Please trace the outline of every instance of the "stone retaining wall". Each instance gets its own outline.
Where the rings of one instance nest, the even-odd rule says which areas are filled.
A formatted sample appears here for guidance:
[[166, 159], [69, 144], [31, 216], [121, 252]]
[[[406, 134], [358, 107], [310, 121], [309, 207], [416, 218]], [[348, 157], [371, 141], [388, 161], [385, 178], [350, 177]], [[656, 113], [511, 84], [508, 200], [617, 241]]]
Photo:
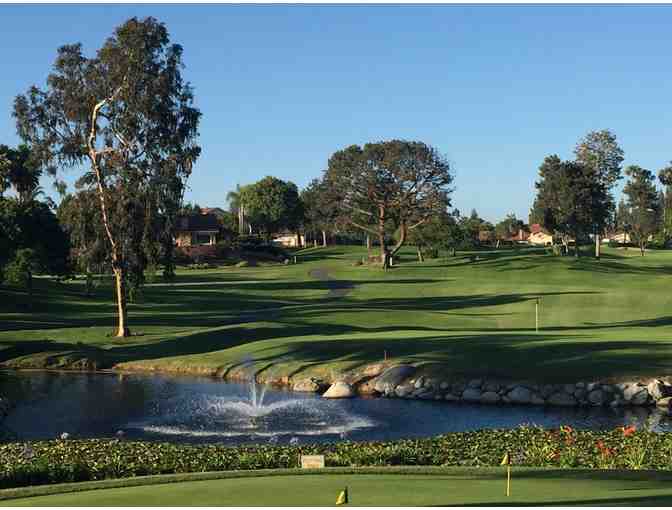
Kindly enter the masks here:
[[[408, 364], [382, 368], [375, 375], [364, 380], [351, 380], [347, 378], [334, 383], [342, 385], [349, 382], [355, 393], [394, 398], [415, 399], [488, 404], [515, 404], [575, 407], [595, 407], [656, 406], [669, 409], [672, 401], [672, 383], [662, 378], [616, 382], [588, 382], [584, 381], [562, 384], [545, 384], [523, 381], [506, 381], [489, 378], [462, 379], [424, 375], [415, 367]], [[314, 379], [294, 383], [294, 390], [307, 391], [323, 392], [328, 385]]]

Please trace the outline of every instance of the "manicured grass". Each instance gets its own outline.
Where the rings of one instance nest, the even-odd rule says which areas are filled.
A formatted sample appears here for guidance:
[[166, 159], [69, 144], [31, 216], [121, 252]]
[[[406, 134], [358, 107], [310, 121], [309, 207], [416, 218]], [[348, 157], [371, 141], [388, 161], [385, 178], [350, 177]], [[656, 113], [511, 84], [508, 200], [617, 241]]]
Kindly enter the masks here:
[[[24, 293], [0, 288], [0, 362], [13, 367], [65, 366], [83, 357], [97, 360], [103, 368], [115, 365], [184, 371], [196, 369], [224, 373], [252, 357], [263, 375], [333, 375], [382, 360], [385, 350], [394, 362], [436, 363], [446, 372], [544, 380], [616, 378], [667, 374], [672, 370], [672, 323], [671, 306], [672, 252], [652, 251], [642, 258], [633, 250], [606, 249], [602, 259], [549, 256], [542, 250], [503, 250], [478, 253], [480, 261], [470, 262], [467, 255], [416, 263], [410, 247], [399, 266], [388, 272], [351, 264], [367, 252], [362, 247], [335, 247], [301, 251], [298, 265], [180, 271], [175, 286], [146, 287], [142, 301], [130, 307], [131, 327], [138, 336], [120, 340], [107, 336], [115, 323], [112, 290], [108, 283], [98, 288], [94, 299], [83, 297], [83, 282], [60, 284], [40, 279], [35, 304], [28, 310]], [[353, 284], [349, 293], [339, 298], [329, 292], [334, 284], [310, 277], [311, 270], [325, 268], [333, 279]], [[541, 332], [534, 331], [534, 300], [541, 296]], [[209, 281], [213, 285], [187, 285]]]
[[[196, 481], [175, 481], [175, 476], [162, 482], [161, 477], [152, 477], [148, 485], [89, 490], [107, 486], [105, 482], [49, 487], [48, 491], [78, 491], [5, 500], [0, 505], [17, 506], [333, 506], [339, 491], [348, 486], [351, 506], [414, 506], [437, 505], [443, 506], [474, 505], [502, 506], [509, 505], [582, 505], [635, 506], [672, 504], [672, 472], [513, 469], [511, 497], [505, 497], [505, 477], [503, 469], [423, 469], [363, 470], [359, 473], [332, 472], [325, 474], [250, 473], [245, 476], [218, 474], [224, 478], [203, 480], [203, 475], [195, 475]], [[40, 494], [40, 489], [22, 489], [24, 494]], [[144, 482], [137, 479], [128, 481], [135, 484]], [[190, 476], [183, 476], [181, 480], [189, 480]]]

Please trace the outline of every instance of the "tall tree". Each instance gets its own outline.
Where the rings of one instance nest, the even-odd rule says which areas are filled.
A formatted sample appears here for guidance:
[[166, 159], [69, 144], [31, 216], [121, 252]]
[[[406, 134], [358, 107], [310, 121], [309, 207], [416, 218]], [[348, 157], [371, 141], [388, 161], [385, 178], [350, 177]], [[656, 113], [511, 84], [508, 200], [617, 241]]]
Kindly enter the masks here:
[[592, 219], [595, 244], [595, 257], [600, 258], [601, 237], [606, 225], [607, 220], [613, 212], [614, 204], [612, 193], [615, 186], [622, 176], [621, 169], [624, 158], [624, 153], [618, 142], [614, 133], [606, 129], [597, 131], [591, 131], [578, 143], [575, 149], [576, 161], [591, 171], [595, 186], [604, 188], [597, 193], [593, 194], [593, 198], [600, 198], [604, 202], [592, 204], [593, 217]]
[[304, 218], [306, 231], [311, 233], [316, 241], [320, 234], [322, 246], [327, 246], [327, 232], [332, 230], [336, 223], [338, 210], [334, 201], [330, 199], [326, 185], [321, 179], [313, 179], [306, 188], [301, 191], [301, 200], [304, 206]]
[[667, 243], [672, 236], [672, 161], [668, 166], [660, 170], [658, 176], [661, 183], [665, 186], [663, 198], [662, 211], [663, 232], [665, 243]]
[[580, 239], [590, 233], [596, 217], [605, 212], [594, 211], [606, 201], [605, 195], [606, 189], [594, 179], [593, 172], [577, 162], [562, 161], [556, 154], [545, 158], [539, 170], [540, 180], [535, 183], [537, 192], [530, 217], [538, 218], [543, 227], [561, 238], [566, 250], [571, 237], [575, 240], [575, 256], [580, 256], [578, 247]]
[[226, 196], [229, 207], [229, 211], [237, 217], [237, 230], [240, 235], [251, 233], [249, 223], [246, 219], [246, 210], [245, 205], [242, 200], [244, 187], [237, 183], [235, 191], [229, 191]]
[[60, 47], [45, 90], [34, 86], [15, 99], [14, 110], [19, 135], [29, 144], [42, 165], [55, 174], [58, 167], [79, 167], [88, 162], [91, 184], [97, 193], [102, 227], [109, 243], [112, 270], [115, 276], [118, 320], [116, 335], [122, 337], [129, 335], [126, 287], [130, 261], [125, 249], [130, 237], [129, 231], [135, 217], [135, 208], [125, 209], [126, 205], [146, 200], [155, 208], [170, 203], [161, 213], [177, 214], [173, 204], [175, 196], [181, 197], [185, 183], [201, 150], [196, 141], [201, 113], [193, 106], [192, 87], [181, 78], [183, 47], [171, 43], [165, 25], [152, 18], [142, 19], [132, 18], [116, 29], [92, 58], [85, 57], [80, 43]]
[[240, 200], [244, 203], [248, 221], [269, 239], [271, 235], [285, 229], [292, 231], [297, 231], [302, 221], [303, 215], [303, 208], [296, 185], [271, 176], [267, 176], [259, 181], [242, 189]]
[[658, 223], [659, 205], [655, 183], [656, 176], [650, 171], [635, 165], [628, 166], [625, 172], [629, 179], [625, 186], [623, 191], [627, 199], [627, 204], [629, 212], [631, 236], [633, 241], [640, 247], [641, 255], [644, 256], [647, 243], [650, 237], [655, 231]]
[[[409, 231], [423, 224], [436, 214], [446, 211], [450, 204], [449, 195], [452, 190], [448, 188], [453, 179], [448, 162], [437, 150], [421, 142], [394, 140], [385, 142], [369, 143], [362, 147], [353, 145], [331, 155], [325, 175], [325, 180], [332, 196], [337, 197], [340, 215], [343, 221], [364, 232], [378, 237], [381, 251], [380, 258], [385, 270], [389, 266], [390, 260], [404, 244]], [[388, 249], [387, 238], [390, 230], [399, 232], [398, 241], [392, 249]]]

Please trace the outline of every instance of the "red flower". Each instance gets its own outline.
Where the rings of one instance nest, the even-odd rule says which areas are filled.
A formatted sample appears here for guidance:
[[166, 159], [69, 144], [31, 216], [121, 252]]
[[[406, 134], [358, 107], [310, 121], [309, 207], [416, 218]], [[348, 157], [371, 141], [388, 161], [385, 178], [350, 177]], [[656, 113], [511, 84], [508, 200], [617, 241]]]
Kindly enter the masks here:
[[572, 427], [568, 426], [561, 426], [560, 429], [563, 432], [569, 434], [571, 434], [573, 431]]
[[627, 427], [621, 427], [624, 438], [632, 434], [636, 431], [636, 427], [633, 425], [631, 425]]

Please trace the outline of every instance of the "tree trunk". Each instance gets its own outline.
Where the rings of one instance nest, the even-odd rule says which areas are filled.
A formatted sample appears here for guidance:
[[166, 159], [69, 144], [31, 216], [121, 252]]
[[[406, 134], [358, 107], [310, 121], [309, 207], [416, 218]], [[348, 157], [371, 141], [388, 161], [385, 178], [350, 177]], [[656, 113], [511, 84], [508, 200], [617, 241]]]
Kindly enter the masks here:
[[116, 335], [118, 337], [126, 337], [130, 335], [130, 331], [127, 324], [127, 305], [126, 292], [125, 271], [118, 264], [113, 265], [113, 270], [115, 277], [117, 301], [118, 321], [118, 325]]
[[322, 245], [323, 247], [327, 247], [327, 238], [326, 231], [324, 230], [322, 230]]
[[33, 300], [33, 284], [32, 271], [28, 268], [27, 275], [27, 284], [28, 304], [28, 308], [32, 308]]
[[595, 238], [595, 258], [599, 260], [600, 259], [601, 245], [601, 238], [600, 234], [596, 231]]
[[370, 251], [372, 247], [371, 239], [369, 234], [367, 234], [366, 239], [366, 243], [367, 251]]
[[402, 223], [399, 230], [400, 236], [399, 235], [399, 240], [393, 249], [391, 253], [392, 256], [396, 255], [396, 254], [401, 248], [405, 242], [407, 235], [407, 228], [405, 223]]
[[379, 207], [379, 212], [378, 233], [380, 245], [380, 254], [382, 266], [385, 271], [389, 268], [389, 253], [386, 245], [385, 236], [385, 210], [383, 206]]
[[297, 231], [295, 235], [296, 235], [296, 241], [298, 249], [303, 247], [302, 244], [300, 231]]
[[418, 261], [422, 263], [423, 261], [424, 263], [424, 257], [420, 246], [419, 245], [415, 248], [417, 248]]
[[645, 256], [645, 243], [640, 243], [640, 246], [641, 256]]

